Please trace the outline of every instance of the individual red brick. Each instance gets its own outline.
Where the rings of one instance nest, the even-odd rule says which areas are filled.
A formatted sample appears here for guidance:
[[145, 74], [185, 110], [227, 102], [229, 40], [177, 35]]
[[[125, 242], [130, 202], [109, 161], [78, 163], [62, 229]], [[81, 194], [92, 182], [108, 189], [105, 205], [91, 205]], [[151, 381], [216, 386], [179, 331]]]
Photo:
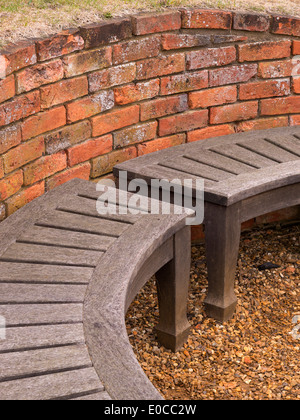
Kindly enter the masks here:
[[200, 108], [205, 108], [218, 105], [235, 102], [237, 99], [237, 90], [236, 86], [225, 86], [227, 87], [222, 87], [194, 92], [189, 93], [189, 106], [191, 109]]
[[296, 115], [294, 115], [290, 116], [290, 125], [293, 126], [300, 125], [300, 114]]
[[85, 73], [102, 69], [108, 67], [112, 64], [112, 47], [106, 47], [100, 49], [82, 52], [75, 54], [70, 55], [63, 58], [63, 62], [65, 71], [65, 75], [67, 78], [77, 76]]
[[130, 145], [143, 142], [149, 140], [151, 140], [156, 137], [157, 127], [157, 121], [137, 125], [127, 128], [121, 130], [115, 133], [114, 134], [114, 149], [121, 148]]
[[210, 120], [210, 124], [219, 124], [237, 121], [241, 121], [257, 117], [258, 111], [258, 104], [257, 100], [252, 102], [238, 103], [236, 104], [217, 107], [211, 109]]
[[4, 165], [3, 160], [0, 156], [0, 179], [4, 177], [5, 172], [4, 171]]
[[183, 92], [187, 92], [189, 91], [202, 89], [208, 87], [208, 70], [204, 70], [198, 72], [188, 73], [166, 77], [161, 78], [161, 94], [166, 95]]
[[17, 125], [11, 125], [2, 130], [0, 130], [0, 154], [2, 154], [13, 147], [14, 147], [21, 143], [21, 129], [20, 124], [15, 124]]
[[174, 73], [179, 73], [185, 70], [185, 56], [182, 52], [177, 54], [174, 54], [152, 58], [141, 61], [137, 63], [137, 80], [146, 79], [166, 75]]
[[59, 152], [59, 153], [47, 156], [42, 157], [37, 160], [33, 163], [30, 164], [24, 168], [24, 185], [31, 185], [52, 175], [63, 170], [67, 167], [67, 161], [65, 152]]
[[92, 120], [93, 137], [100, 136], [107, 133], [123, 128], [130, 125], [136, 124], [139, 120], [140, 107], [138, 105], [135, 105], [112, 111], [108, 113], [94, 117]]
[[114, 95], [113, 91], [102, 91], [100, 92], [89, 96], [66, 105], [68, 122], [71, 123], [76, 121], [81, 120], [113, 108], [114, 104]]
[[230, 47], [214, 48], [210, 48], [202, 50], [196, 51], [192, 51], [187, 54], [187, 67], [189, 70], [193, 70], [201, 68], [220, 66], [223, 66], [231, 63], [236, 60], [236, 50], [234, 46], [228, 46]]
[[231, 29], [232, 21], [232, 16], [231, 12], [228, 12], [216, 10], [201, 10], [194, 9], [196, 10], [184, 10], [182, 13], [182, 28], [194, 28], [217, 29]]
[[123, 87], [116, 88], [114, 89], [115, 99], [115, 103], [118, 105], [123, 105], [138, 101], [152, 98], [158, 95], [159, 91], [159, 79], [156, 79], [145, 82], [141, 82], [136, 84], [130, 84]]
[[88, 81], [86, 76], [82, 76], [77, 78], [69, 79], [47, 86], [41, 88], [41, 105], [42, 109], [49, 108], [78, 98], [83, 96], [88, 95]]
[[90, 121], [86, 120], [81, 122], [71, 125], [66, 126], [59, 129], [44, 136], [46, 154], [53, 154], [65, 149], [76, 144], [84, 141], [91, 138], [91, 126]]
[[285, 127], [289, 125], [289, 122], [288, 117], [275, 117], [277, 118], [271, 117], [273, 118], [263, 118], [255, 120], [250, 121], [246, 121], [238, 123], [237, 128], [237, 132], [243, 132], [253, 130], [261, 130], [279, 127]]
[[293, 54], [296, 55], [300, 54], [300, 39], [299, 41], [295, 40], [293, 42]]
[[199, 244], [204, 242], [205, 238], [204, 228], [203, 225], [197, 225], [195, 226], [191, 226], [191, 240], [192, 244]]
[[40, 95], [38, 91], [37, 91], [16, 97], [12, 100], [1, 105], [0, 106], [0, 126], [11, 124], [11, 123], [39, 112], [41, 107], [40, 102]]
[[249, 13], [235, 13], [234, 16], [233, 29], [238, 30], [252, 31], [261, 32], [266, 32], [269, 30], [270, 26], [270, 18], [269, 16], [260, 14], [261, 15]]
[[298, 18], [279, 16], [274, 16], [273, 19], [271, 28], [271, 32], [277, 34], [289, 35], [296, 36], [300, 36], [300, 19]]
[[89, 162], [85, 162], [84, 164], [68, 169], [60, 173], [55, 175], [47, 180], [46, 183], [46, 187], [47, 191], [51, 190], [75, 178], [83, 179], [85, 180], [89, 180], [91, 168], [91, 164]]
[[259, 63], [259, 68], [258, 73], [259, 77], [266, 78], [264, 79], [272, 78], [287, 77], [291, 76], [293, 68], [293, 65], [292, 60], [288, 59], [289, 60], [283, 60]]
[[19, 209], [35, 199], [40, 196], [44, 194], [45, 190], [45, 182], [43, 181], [30, 187], [29, 187], [22, 190], [12, 197], [8, 199], [6, 203], [7, 205], [7, 214], [8, 216], [12, 214]]
[[169, 33], [162, 35], [162, 48], [165, 50], [169, 50], [186, 48], [206, 46], [210, 44], [212, 38], [208, 35], [194, 34], [185, 34]]
[[146, 142], [147, 143], [138, 144], [137, 147], [138, 152], [138, 156], [140, 156], [151, 153], [171, 147], [179, 145], [185, 143], [186, 134], [177, 134], [172, 136], [160, 138]]
[[84, 47], [84, 41], [76, 28], [71, 30], [65, 30], [62, 32], [46, 39], [36, 42], [37, 52], [39, 61], [44, 61], [52, 59], [61, 56], [69, 54], [76, 51], [82, 50]]
[[0, 103], [7, 101], [15, 95], [15, 80], [13, 75], [10, 76], [2, 80], [0, 78]]
[[0, 200], [5, 200], [19, 191], [22, 186], [23, 182], [23, 174], [22, 170], [19, 170], [15, 172], [0, 180]]
[[111, 21], [105, 21], [95, 24], [91, 24], [81, 27], [80, 31], [81, 35], [84, 40], [85, 44], [85, 48], [95, 48], [109, 43], [116, 42], [132, 37], [132, 24], [130, 18], [126, 19], [122, 18], [120, 19], [115, 19]]
[[111, 133], [102, 137], [90, 140], [83, 143], [77, 145], [67, 150], [68, 162], [69, 166], [74, 166], [80, 163], [84, 162], [101, 155], [111, 152], [112, 150], [113, 139]]
[[64, 77], [64, 73], [63, 66], [61, 60], [56, 60], [49, 63], [41, 64], [30, 67], [23, 70], [18, 73], [16, 77], [17, 83], [17, 92], [18, 94], [32, 90], [46, 84], [53, 83], [60, 80]]
[[23, 41], [17, 44], [9, 46], [6, 50], [2, 51], [0, 57], [0, 78], [4, 78], [13, 72], [17, 71], [25, 67], [35, 64], [37, 60], [36, 52], [34, 43], [30, 43], [26, 41]]
[[272, 80], [267, 80], [263, 81], [244, 84], [240, 85], [240, 94], [239, 96], [241, 100], [248, 100], [252, 99], [263, 98], [288, 95], [290, 92], [290, 79], [276, 79]]
[[298, 76], [293, 78], [293, 92], [297, 94], [300, 94], [300, 76]]
[[62, 106], [50, 110], [45, 112], [40, 113], [27, 119], [22, 125], [22, 134], [23, 140], [27, 140], [34, 137], [47, 132], [53, 130], [66, 124], [66, 109]]
[[4, 163], [5, 173], [9, 173], [40, 157], [44, 154], [44, 140], [41, 136], [31, 141], [21, 144], [15, 148], [9, 151], [3, 155], [3, 159]]
[[159, 122], [159, 135], [164, 136], [185, 131], [189, 131], [197, 128], [201, 128], [208, 125], [208, 110], [201, 110], [199, 111], [190, 111], [185, 113], [163, 118]]
[[122, 65], [103, 70], [90, 74], [88, 78], [89, 80], [89, 88], [90, 92], [96, 92], [102, 89], [106, 89], [111, 87], [128, 83], [132, 82], [136, 76], [136, 63], [130, 63]]
[[152, 36], [148, 38], [132, 40], [120, 43], [113, 46], [113, 56], [114, 64], [123, 64], [129, 62], [157, 56], [159, 54], [160, 50], [161, 39], [160, 36]]
[[182, 95], [169, 97], [170, 98], [161, 98], [147, 102], [141, 104], [141, 121], [144, 121], [168, 115], [185, 111], [188, 109], [187, 97], [186, 93]]
[[209, 86], [213, 87], [214, 86], [219, 86], [244, 82], [246, 82], [257, 75], [258, 69], [258, 64], [245, 64], [241, 65], [233, 66], [219, 69], [209, 70]]
[[169, 12], [157, 14], [149, 14], [138, 16], [133, 17], [132, 22], [133, 20], [133, 33], [136, 35], [143, 35], [152, 33], [169, 31], [173, 30], [177, 30], [181, 28], [181, 13], [177, 11], [173, 12]]
[[96, 158], [92, 160], [92, 164], [91, 177], [96, 178], [104, 175], [112, 171], [115, 165], [136, 157], [137, 155], [136, 147], [130, 147], [125, 149], [114, 151], [110, 153]]
[[239, 62], [250, 61], [269, 60], [289, 57], [291, 53], [291, 41], [267, 41], [263, 42], [250, 43], [243, 45], [238, 45], [239, 51]]
[[293, 96], [291, 97], [283, 98], [269, 99], [265, 99], [261, 101], [261, 115], [266, 115], [289, 114], [298, 113], [300, 108], [300, 96]]
[[224, 124], [224, 125], [213, 126], [207, 127], [189, 132], [187, 138], [187, 142], [192, 142], [202, 140], [209, 138], [213, 138], [215, 137], [227, 135], [235, 133], [234, 127], [228, 124]]

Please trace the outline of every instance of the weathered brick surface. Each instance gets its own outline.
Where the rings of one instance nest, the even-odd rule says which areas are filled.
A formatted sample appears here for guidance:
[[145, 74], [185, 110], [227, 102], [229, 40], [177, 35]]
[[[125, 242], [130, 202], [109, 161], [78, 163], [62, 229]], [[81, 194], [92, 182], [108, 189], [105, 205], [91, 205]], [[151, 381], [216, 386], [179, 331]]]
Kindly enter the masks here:
[[232, 21], [232, 15], [230, 12], [209, 10], [199, 10], [187, 10], [183, 11], [183, 25], [182, 23], [183, 28], [196, 28], [225, 29], [231, 29]]
[[299, 112], [300, 108], [300, 96], [291, 96], [293, 97], [281, 98], [269, 99], [265, 99], [261, 101], [261, 115], [270, 115], [291, 114]]
[[198, 51], [194, 51], [187, 53], [187, 70], [193, 70], [203, 68], [219, 66], [223, 66], [231, 63], [236, 60], [236, 49], [232, 45], [228, 47], [216, 48], [210, 48], [203, 50]]
[[269, 30], [270, 26], [270, 17], [265, 15], [260, 15], [248, 13], [234, 13], [233, 29], [238, 30], [265, 32]]
[[27, 68], [18, 73], [16, 77], [17, 83], [17, 93], [27, 92], [34, 89], [38, 88], [43, 85], [56, 82], [64, 77], [64, 72], [62, 62], [61, 60], [56, 60], [51, 62], [37, 65]]
[[293, 65], [292, 60], [288, 59], [286, 60], [282, 60], [267, 62], [263, 62], [259, 63], [259, 68], [258, 73], [259, 77], [266, 78], [264, 79], [272, 78], [287, 77], [291, 76], [293, 68]]
[[126, 86], [114, 89], [115, 99], [115, 103], [118, 105], [123, 105], [152, 98], [158, 95], [159, 91], [160, 83], [159, 79], [156, 79], [148, 81], [134, 84], [130, 84]]
[[61, 107], [54, 108], [48, 111], [40, 113], [27, 119], [22, 125], [22, 136], [23, 140], [27, 140], [31, 138], [63, 126], [66, 124], [66, 111], [64, 106], [59, 106]]
[[125, 147], [133, 144], [140, 143], [145, 141], [150, 140], [156, 137], [158, 123], [156, 122], [148, 122], [143, 124], [139, 124], [132, 127], [122, 129], [114, 134], [114, 139], [113, 143], [114, 149]]
[[271, 32], [278, 34], [300, 36], [300, 19], [290, 17], [278, 16], [274, 16], [272, 21]]
[[190, 111], [183, 114], [179, 114], [175, 116], [166, 117], [159, 120], [159, 136], [166, 136], [171, 134], [183, 132], [188, 131], [206, 126], [208, 123], [208, 110], [201, 110], [199, 111]]
[[40, 111], [41, 106], [40, 101], [40, 95], [38, 91], [34, 91], [27, 94], [15, 97], [11, 100], [7, 102], [0, 105], [0, 127], [11, 123], [27, 117]]
[[136, 35], [142, 35], [173, 30], [181, 29], [181, 13], [176, 11], [174, 12], [168, 12], [156, 15], [148, 14], [140, 16], [133, 17], [132, 22], [133, 20], [133, 33]]
[[0, 200], [5, 200], [19, 191], [22, 186], [23, 182], [23, 174], [22, 170], [19, 170], [15, 172], [0, 180]]
[[118, 66], [96, 72], [89, 75], [89, 91], [93, 93], [103, 89], [105, 89], [119, 85], [121, 85], [132, 82], [136, 76], [136, 63], [129, 63], [122, 65]]
[[66, 30], [58, 34], [46, 39], [39, 41], [37, 41], [36, 45], [37, 49], [37, 53], [39, 61], [45, 61], [77, 51], [84, 49], [84, 42], [83, 38], [79, 35], [79, 30], [75, 29], [76, 30]]
[[127, 160], [137, 157], [137, 151], [135, 146], [124, 149], [115, 151], [110, 153], [96, 158], [92, 160], [92, 164], [91, 175], [92, 178], [96, 178], [104, 175], [108, 173], [112, 172], [114, 166]]
[[9, 47], [7, 50], [2, 51], [0, 57], [0, 77], [5, 76], [7, 76], [13, 72], [17, 71], [25, 67], [35, 64], [37, 61], [35, 43], [25, 41]]
[[292, 84], [293, 88], [293, 92], [297, 94], [300, 94], [300, 76], [296, 76], [298, 77], [294, 77], [293, 80]]
[[271, 41], [267, 42], [259, 42], [242, 45], [239, 45], [239, 62], [250, 61], [269, 60], [274, 59], [290, 57], [291, 53], [291, 41]]
[[296, 55], [300, 54], [300, 40], [298, 41], [299, 40], [294, 40], [293, 43], [293, 54]]
[[146, 154], [151, 153], [171, 147], [179, 145], [185, 143], [186, 135], [184, 134], [177, 134], [172, 136], [160, 138], [146, 142], [147, 143], [138, 144], [137, 147], [138, 152], [138, 156], [141, 156]]
[[190, 142], [202, 140], [209, 138], [233, 134], [235, 131], [233, 126], [228, 124], [223, 124], [223, 125], [207, 127], [189, 132], [187, 136], [187, 141]]
[[47, 179], [46, 182], [46, 190], [48, 191], [53, 189], [64, 183], [69, 181], [75, 178], [86, 179], [84, 180], [89, 180], [91, 168], [91, 166], [90, 162], [85, 162], [84, 164], [73, 167], [66, 170]]
[[15, 124], [17, 125], [11, 125], [1, 130], [0, 131], [0, 154], [2, 154], [13, 147], [14, 147], [21, 143], [21, 128], [20, 124]]
[[66, 149], [71, 146], [89, 139], [91, 136], [91, 126], [90, 121], [87, 120], [71, 125], [66, 126], [59, 129], [44, 136], [45, 145], [45, 149], [47, 154], [53, 154], [59, 151]]
[[203, 91], [191, 92], [189, 95], [189, 105], [191, 109], [200, 108], [205, 108], [213, 106], [235, 102], [237, 99], [237, 90], [236, 86], [225, 86], [227, 87], [222, 87], [204, 90]]
[[284, 117], [261, 118], [256, 120], [246, 121], [241, 122], [237, 124], [237, 131], [240, 132], [248, 131], [253, 130], [260, 130], [273, 128], [280, 127], [284, 127], [289, 125], [288, 117], [286, 116], [282, 116]]
[[178, 73], [185, 70], [185, 54], [179, 53], [165, 56], [161, 56], [156, 58], [151, 58], [137, 63], [137, 80], [147, 79], [174, 73]]
[[208, 71], [204, 70], [199, 72], [187, 73], [181, 74], [168, 77], [163, 77], [161, 80], [161, 94], [166, 95], [183, 92], [187, 92], [189, 91], [202, 89], [208, 87]]
[[88, 81], [86, 76], [76, 78], [63, 80], [63, 81], [46, 86], [41, 88], [41, 105], [42, 109], [53, 107], [53, 106], [65, 103], [83, 96], [88, 95]]
[[67, 160], [65, 152], [59, 152], [59, 153], [47, 156], [42, 157], [34, 162], [28, 165], [24, 169], [24, 185], [30, 185], [42, 180], [56, 173], [61, 171], [67, 167]]
[[140, 108], [138, 105], [135, 105], [106, 113], [102, 115], [97, 116], [92, 119], [92, 127], [93, 137], [100, 136], [107, 133], [123, 128], [127, 126], [135, 124], [139, 122], [139, 118]]
[[160, 36], [152, 36], [147, 38], [131, 40], [126, 42], [119, 43], [113, 46], [113, 58], [114, 64], [121, 64], [129, 62], [157, 56], [159, 54], [161, 41]]
[[105, 111], [111, 109], [114, 105], [114, 96], [113, 91], [102, 91], [99, 93], [97, 93], [70, 103], [66, 105], [67, 111], [67, 118], [69, 123], [75, 122], [89, 117]]
[[12, 197], [7, 200], [7, 214], [8, 216], [12, 214], [20, 208], [24, 206], [35, 199], [36, 198], [44, 194], [45, 190], [45, 183], [46, 182], [42, 181], [40, 182], [27, 188], [25, 188]]
[[0, 103], [4, 102], [12, 98], [15, 94], [15, 79], [13, 75], [10, 76], [2, 80], [0, 78]]
[[213, 87], [214, 86], [218, 86], [246, 82], [257, 75], [258, 71], [258, 64], [244, 64], [242, 65], [232, 65], [234, 66], [218, 69], [214, 69], [209, 71], [209, 86]]
[[167, 115], [173, 114], [185, 111], [188, 109], [187, 97], [186, 93], [182, 95], [169, 97], [170, 98], [162, 98], [154, 100], [141, 104], [141, 121], [149, 120]]
[[113, 139], [111, 133], [102, 137], [93, 139], [83, 143], [77, 145], [67, 150], [68, 162], [69, 166], [74, 166], [80, 163], [84, 162], [101, 155], [111, 152], [112, 150]]
[[217, 107], [211, 109], [210, 120], [210, 124], [218, 124], [230, 122], [239, 121], [256, 118], [258, 113], [258, 104], [257, 100], [252, 102], [247, 102]]
[[296, 125], [300, 125], [300, 114], [298, 115], [294, 115], [290, 116], [290, 125], [294, 126]]
[[85, 48], [94, 48], [110, 43], [115, 42], [129, 38], [132, 36], [132, 26], [130, 18], [126, 19], [116, 19], [110, 22], [106, 22], [88, 25], [81, 28], [80, 33], [85, 43]]
[[252, 99], [272, 97], [279, 96], [285, 96], [290, 94], [290, 79], [275, 79], [273, 80], [263, 81], [244, 84], [240, 85], [240, 92], [239, 96], [241, 100], [248, 100]]
[[244, 35], [227, 35], [220, 34], [216, 35], [212, 35], [212, 40], [214, 44], [220, 44], [238, 42], [248, 41], [248, 36]]
[[4, 165], [5, 173], [9, 173], [40, 157], [44, 154], [44, 140], [42, 136], [33, 140], [21, 144], [15, 148], [9, 151], [5, 154], [3, 156]]
[[85, 51], [75, 54], [64, 57], [63, 61], [65, 72], [65, 77], [72, 77], [80, 75], [85, 73], [102, 69], [108, 67], [112, 64], [112, 47], [105, 47], [103, 48], [89, 51]]
[[162, 46], [163, 50], [169, 50], [187, 48], [196, 47], [200, 47], [209, 45], [211, 41], [211, 37], [209, 35], [193, 34], [185, 34], [169, 33], [162, 35]]

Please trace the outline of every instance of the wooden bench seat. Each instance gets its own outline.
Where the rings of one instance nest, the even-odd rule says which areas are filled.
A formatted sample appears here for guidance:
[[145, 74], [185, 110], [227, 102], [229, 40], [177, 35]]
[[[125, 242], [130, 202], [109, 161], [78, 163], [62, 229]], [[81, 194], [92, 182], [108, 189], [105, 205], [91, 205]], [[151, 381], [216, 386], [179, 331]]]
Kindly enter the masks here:
[[190, 263], [190, 228], [185, 226], [185, 215], [99, 215], [96, 208], [97, 198], [102, 194], [96, 191], [96, 184], [80, 180], [74, 180], [31, 202], [0, 224], [0, 315], [6, 324], [6, 339], [0, 339], [0, 400], [15, 399], [20, 400], [43, 399], [161, 399], [160, 395], [147, 378], [136, 359], [128, 339], [125, 323], [125, 314], [132, 300], [150, 277], [156, 273], [160, 308], [160, 322], [157, 329], [159, 339], [166, 346], [176, 350], [186, 340], [189, 329], [186, 313]]
[[[274, 129], [243, 133], [198, 141], [149, 154], [117, 165], [114, 169], [114, 174], [119, 177], [120, 171], [127, 171], [128, 181], [142, 177], [150, 186], [152, 179], [180, 180], [191, 179], [196, 180], [200, 178], [204, 180], [205, 196], [205, 218], [204, 216], [209, 288], [205, 302], [207, 314], [221, 321], [229, 319], [235, 310], [236, 298], [234, 291], [234, 280], [239, 247], [241, 223], [259, 215], [300, 204], [300, 127], [295, 127]], [[196, 188], [193, 195], [196, 196]]]

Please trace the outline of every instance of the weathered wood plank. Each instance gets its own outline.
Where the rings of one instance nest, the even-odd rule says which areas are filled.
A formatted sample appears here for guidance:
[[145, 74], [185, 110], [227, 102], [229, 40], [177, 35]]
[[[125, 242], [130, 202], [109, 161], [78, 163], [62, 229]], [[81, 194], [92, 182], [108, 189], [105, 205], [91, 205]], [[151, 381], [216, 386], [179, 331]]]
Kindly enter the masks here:
[[82, 323], [78, 324], [67, 324], [55, 325], [33, 326], [10, 328], [6, 328], [6, 335], [5, 340], [0, 340], [0, 352], [4, 352], [26, 349], [31, 349], [39, 347], [46, 347], [64, 345], [76, 344], [85, 342], [84, 336], [83, 325]]
[[46, 400], [62, 398], [71, 398], [83, 393], [94, 392], [101, 392], [104, 388], [93, 368], [88, 368], [84, 369], [80, 369], [64, 372], [46, 375], [0, 383], [0, 400]]
[[300, 157], [300, 140], [297, 138], [291, 135], [289, 135], [285, 137], [280, 137], [273, 135], [275, 136], [270, 136], [264, 139], [267, 141], [280, 147], [296, 156]]
[[80, 400], [89, 401], [87, 400], [95, 401], [108, 400], [112, 400], [112, 399], [109, 394], [105, 391], [102, 392], [96, 393], [95, 393], [79, 397], [75, 398], [71, 398], [71, 400]]
[[67, 304], [61, 303], [59, 304], [22, 304], [0, 305], [0, 315], [5, 318], [7, 327], [15, 326], [36, 325], [70, 323], [82, 322], [83, 318], [83, 303]]
[[260, 155], [269, 159], [273, 159], [276, 162], [280, 163], [284, 163], [298, 160], [299, 158], [298, 156], [291, 153], [267, 141], [263, 139], [255, 139], [251, 141], [243, 141], [236, 143], [240, 146], [244, 148]]
[[57, 285], [40, 284], [0, 283], [0, 303], [51, 303], [55, 302], [72, 303], [83, 303], [87, 286], [83, 285], [67, 285], [55, 284]]
[[64, 230], [37, 226], [33, 226], [32, 228], [24, 232], [18, 237], [18, 241], [21, 241], [31, 243], [69, 247], [77, 249], [86, 249], [102, 251], [106, 251], [110, 245], [114, 242], [115, 238], [104, 236], [89, 234], [90, 233], [75, 232]]
[[18, 281], [23, 282], [57, 283], [55, 282], [63, 283], [83, 283], [87, 284], [93, 274], [93, 268], [85, 267], [71, 267], [56, 265], [33, 264], [29, 263], [6, 262], [0, 261], [0, 281], [7, 282], [14, 282]]
[[67, 266], [95, 267], [103, 254], [103, 252], [88, 250], [78, 250], [74, 249], [43, 245], [15, 243], [16, 244], [11, 245], [2, 256], [0, 260], [11, 261], [25, 262], [43, 264], [63, 264]]

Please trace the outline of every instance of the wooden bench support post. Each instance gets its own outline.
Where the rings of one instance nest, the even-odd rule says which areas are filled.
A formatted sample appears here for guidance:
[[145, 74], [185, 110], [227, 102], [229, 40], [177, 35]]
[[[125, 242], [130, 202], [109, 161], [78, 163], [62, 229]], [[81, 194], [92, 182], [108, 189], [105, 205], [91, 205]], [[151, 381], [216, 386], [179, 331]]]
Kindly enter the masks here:
[[228, 207], [216, 205], [211, 203], [206, 203], [205, 212], [205, 230], [208, 278], [208, 294], [205, 300], [205, 308], [207, 316], [212, 317], [221, 322], [224, 322], [231, 318], [235, 310], [237, 300], [235, 295], [234, 288], [235, 275], [239, 248], [241, 231], [240, 212], [240, 205], [236, 204]]
[[156, 275], [159, 305], [160, 311], [160, 321], [156, 328], [158, 339], [161, 344], [175, 352], [179, 350], [186, 341], [190, 330], [190, 325], [187, 319], [187, 303], [190, 280], [190, 272], [191, 250], [189, 245], [191, 241], [191, 228], [187, 226], [173, 236], [174, 246], [174, 255], [173, 259], [159, 270]]

